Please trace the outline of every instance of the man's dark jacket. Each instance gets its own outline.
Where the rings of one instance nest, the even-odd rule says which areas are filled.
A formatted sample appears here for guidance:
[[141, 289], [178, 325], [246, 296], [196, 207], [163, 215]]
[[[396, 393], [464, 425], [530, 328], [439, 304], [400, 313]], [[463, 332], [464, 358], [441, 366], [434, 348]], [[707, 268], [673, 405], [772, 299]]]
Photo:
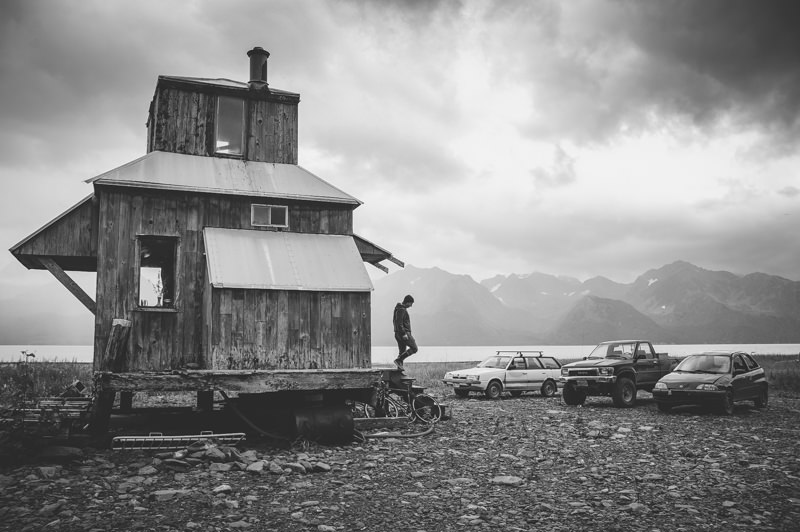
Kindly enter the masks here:
[[402, 335], [411, 333], [410, 317], [406, 308], [402, 303], [398, 303], [394, 309], [393, 322], [395, 335]]

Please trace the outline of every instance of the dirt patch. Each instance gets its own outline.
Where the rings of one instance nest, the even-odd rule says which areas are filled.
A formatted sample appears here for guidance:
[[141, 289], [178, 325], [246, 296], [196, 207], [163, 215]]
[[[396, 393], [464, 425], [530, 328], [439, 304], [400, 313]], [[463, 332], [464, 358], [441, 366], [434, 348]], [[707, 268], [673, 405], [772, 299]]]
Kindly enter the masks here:
[[433, 433], [419, 438], [380, 437], [342, 447], [296, 446], [290, 450], [277, 450], [252, 443], [236, 450], [199, 448], [177, 456], [139, 451], [87, 450], [61, 461], [5, 467], [0, 475], [0, 530], [185, 530], [216, 531], [238, 529], [265, 531], [307, 530], [324, 531], [379, 530], [415, 531], [480, 530], [723, 530], [727, 529], [796, 530], [800, 517], [800, 407], [799, 399], [772, 397], [765, 411], [738, 404], [734, 416], [726, 417], [696, 409], [661, 414], [648, 394], [640, 394], [640, 404], [634, 409], [616, 409], [608, 398], [590, 398], [584, 407], [566, 407], [558, 396], [548, 399], [533, 395], [500, 400], [441, 398], [451, 407], [453, 418], [438, 425]]

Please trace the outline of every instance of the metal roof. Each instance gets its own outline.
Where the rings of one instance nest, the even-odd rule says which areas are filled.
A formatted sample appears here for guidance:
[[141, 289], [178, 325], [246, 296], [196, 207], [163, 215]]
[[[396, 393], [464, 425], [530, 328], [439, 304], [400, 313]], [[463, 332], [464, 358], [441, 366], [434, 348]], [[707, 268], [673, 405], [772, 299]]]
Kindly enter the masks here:
[[[237, 81], [224, 78], [205, 78], [178, 76], [174, 76], [160, 75], [159, 81], [163, 80], [168, 82], [171, 81], [229, 88], [245, 90], [249, 90], [249, 83]], [[269, 93], [290, 96], [299, 97], [299, 94], [271, 87], [269, 87]]]
[[370, 291], [374, 288], [352, 237], [347, 235], [337, 235], [212, 228], [204, 228], [204, 238], [210, 284], [216, 288], [233, 288], [332, 291]]
[[249, 161], [232, 158], [198, 156], [158, 151], [154, 151], [142, 157], [86, 181], [95, 184], [189, 191], [218, 194], [242, 195], [329, 202], [360, 205], [360, 201], [339, 189], [298, 165]]

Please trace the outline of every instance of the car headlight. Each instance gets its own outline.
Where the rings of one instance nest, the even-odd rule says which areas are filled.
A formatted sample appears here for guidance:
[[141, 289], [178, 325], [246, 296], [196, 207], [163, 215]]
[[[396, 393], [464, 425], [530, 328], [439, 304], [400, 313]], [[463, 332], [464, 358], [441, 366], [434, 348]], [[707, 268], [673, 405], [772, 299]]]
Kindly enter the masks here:
[[567, 368], [563, 368], [562, 366], [561, 371], [561, 375], [568, 376], [569, 374], [569, 370]]
[[711, 391], [715, 391], [720, 390], [718, 386], [714, 384], [700, 384], [697, 389], [700, 390]]
[[669, 388], [668, 387], [665, 383], [661, 382], [657, 382], [654, 387], [654, 389], [661, 390], [666, 390]]
[[449, 372], [445, 374], [443, 378], [446, 379], [451, 379], [452, 377], [452, 373]]
[[480, 382], [480, 376], [476, 376], [471, 376], [470, 378], [475, 381], [478, 382]]
[[614, 369], [610, 367], [602, 367], [598, 368], [598, 374], [608, 376], [613, 375], [614, 371]]

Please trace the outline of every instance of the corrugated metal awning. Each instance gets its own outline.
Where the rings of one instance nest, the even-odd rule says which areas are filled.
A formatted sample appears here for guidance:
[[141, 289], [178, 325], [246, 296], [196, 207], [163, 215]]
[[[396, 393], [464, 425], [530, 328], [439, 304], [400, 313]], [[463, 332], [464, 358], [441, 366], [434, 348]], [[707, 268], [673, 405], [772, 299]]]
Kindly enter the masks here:
[[213, 193], [317, 201], [361, 205], [360, 201], [339, 189], [298, 165], [260, 162], [232, 158], [210, 157], [156, 151], [86, 181], [95, 184]]
[[332, 291], [371, 291], [373, 287], [353, 238], [346, 235], [335, 235], [213, 228], [204, 228], [204, 237], [210, 285], [217, 288], [233, 288]]

